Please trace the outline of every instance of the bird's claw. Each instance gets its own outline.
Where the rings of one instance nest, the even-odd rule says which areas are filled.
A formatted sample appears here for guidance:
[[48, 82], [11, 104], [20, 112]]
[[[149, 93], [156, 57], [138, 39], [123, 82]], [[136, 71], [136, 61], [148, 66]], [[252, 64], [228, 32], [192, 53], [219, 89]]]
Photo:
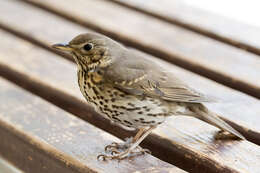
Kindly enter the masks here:
[[115, 157], [114, 156], [110, 156], [102, 154], [101, 154], [97, 156], [97, 160], [104, 161], [115, 159]]
[[138, 146], [134, 148], [130, 149], [132, 144], [133, 138], [126, 138], [125, 143], [118, 143], [114, 142], [109, 145], [108, 144], [105, 148], [105, 152], [108, 153], [109, 153], [109, 155], [101, 154], [96, 157], [98, 158], [96, 159], [105, 161], [108, 160], [117, 160], [119, 161], [124, 159], [127, 158], [133, 157], [138, 155], [142, 155], [147, 154], [145, 153], [151, 154], [151, 151], [147, 149], [144, 149], [139, 146]]
[[111, 144], [106, 146], [105, 149], [106, 153], [107, 152], [112, 149], [118, 149], [118, 146], [119, 144], [115, 142], [111, 143]]
[[138, 155], [151, 154], [151, 151], [147, 149], [142, 149], [142, 148], [138, 146], [136, 149], [138, 149], [138, 151], [128, 151], [120, 152], [117, 150], [113, 150], [111, 151], [111, 155], [107, 155], [103, 154], [98, 155], [97, 158], [99, 160], [105, 161], [110, 160], [117, 160], [119, 161], [124, 159], [127, 158], [138, 156]]
[[106, 152], [117, 150], [126, 150], [129, 146], [128, 145], [130, 144], [126, 143], [118, 143], [115, 142], [111, 143], [112, 144], [106, 146], [105, 149]]
[[97, 156], [97, 160], [105, 161], [110, 160], [118, 160], [119, 161], [125, 159], [123, 158], [127, 158], [125, 157], [127, 156], [123, 157], [122, 158], [120, 154], [114, 155], [109, 155], [101, 154]]
[[106, 155], [102, 154], [101, 154], [97, 156], [97, 160], [106, 161]]
[[116, 150], [112, 150], [114, 151], [111, 151], [111, 155], [118, 155], [120, 152]]

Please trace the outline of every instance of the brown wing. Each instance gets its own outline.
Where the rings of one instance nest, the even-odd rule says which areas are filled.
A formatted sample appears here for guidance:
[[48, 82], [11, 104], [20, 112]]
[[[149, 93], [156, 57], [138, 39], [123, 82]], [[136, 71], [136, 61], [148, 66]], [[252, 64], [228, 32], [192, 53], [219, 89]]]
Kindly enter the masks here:
[[166, 100], [180, 102], [193, 102], [197, 103], [206, 102], [211, 102], [215, 100], [200, 93], [189, 87], [181, 81], [171, 73], [168, 73], [163, 70], [163, 67], [149, 60], [134, 54], [129, 55], [116, 60], [105, 72], [105, 79], [117, 87], [129, 93], [137, 95], [146, 95], [150, 96], [159, 97]]

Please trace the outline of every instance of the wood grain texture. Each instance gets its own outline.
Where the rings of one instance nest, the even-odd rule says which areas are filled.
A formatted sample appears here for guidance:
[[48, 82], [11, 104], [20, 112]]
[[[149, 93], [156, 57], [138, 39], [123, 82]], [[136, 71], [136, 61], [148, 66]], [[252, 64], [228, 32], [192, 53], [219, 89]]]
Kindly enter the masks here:
[[[42, 173], [47, 172], [51, 173], [64, 172], [72, 173], [95, 172], [107, 172], [107, 170], [114, 172], [133, 172], [137, 171], [144, 172], [152, 169], [152, 172], [185, 172], [178, 168], [157, 159], [149, 155], [142, 156], [128, 161], [121, 161], [120, 164], [116, 161], [112, 161], [108, 163], [96, 160], [97, 154], [102, 153], [105, 145], [115, 141], [121, 142], [119, 139], [87, 123], [33, 95], [0, 78], [0, 90], [1, 94], [0, 101], [0, 132], [2, 139], [0, 146], [0, 154], [12, 162], [22, 170], [29, 173]], [[165, 170], [161, 171], [163, 167]]]
[[107, 0], [124, 6], [149, 15], [173, 24], [186, 28], [190, 30], [207, 36], [223, 42], [243, 49], [260, 55], [260, 40], [259, 27], [254, 26], [218, 15], [208, 11], [194, 7], [186, 2], [181, 0], [151, 0], [147, 1], [139, 0]]
[[94, 1], [90, 0], [79, 0], [77, 4], [70, 1], [64, 2], [60, 0], [52, 1], [48, 0], [44, 1], [30, 0], [26, 0], [22, 1], [35, 5], [57, 14], [77, 23], [103, 33], [128, 45], [134, 47], [180, 66], [221, 83], [256, 97], [260, 99], [260, 81], [258, 78], [260, 63], [259, 57], [251, 53], [241, 50], [199, 34], [186, 30], [182, 28], [162, 21], [143, 14], [106, 1], [98, 0]]
[[[169, 70], [173, 72], [193, 87], [205, 93], [219, 98], [224, 103], [220, 104], [209, 105], [214, 111], [222, 115], [227, 120], [235, 125], [247, 138], [260, 145], [260, 128], [258, 124], [260, 120], [258, 118], [260, 105], [258, 100], [246, 96], [241, 93], [226, 88], [204, 79], [175, 67], [168, 64], [167, 66]], [[10, 0], [7, 7], [5, 3], [1, 2], [1, 6], [5, 9], [1, 10], [4, 14], [5, 10], [20, 12], [15, 15], [9, 15], [9, 19], [7, 22], [10, 29], [11, 26], [15, 27], [17, 26], [9, 21], [14, 21], [23, 20], [18, 16], [22, 16], [29, 19], [31, 15], [35, 17], [23, 23], [23, 27], [18, 27], [18, 31], [25, 35], [26, 39], [32, 40], [36, 40], [36, 42], [46, 48], [51, 44], [59, 42], [66, 42], [79, 33], [90, 32], [90, 30], [88, 30], [75, 24], [69, 22], [46, 12], [24, 4], [20, 4]], [[7, 52], [11, 43], [3, 45], [3, 47]], [[73, 84], [75, 90], [77, 88], [76, 79]], [[49, 28], [43, 29], [46, 25], [47, 22]], [[55, 69], [54, 62], [50, 65]], [[53, 74], [49, 74], [52, 76], [57, 73], [53, 70]], [[77, 96], [82, 97], [78, 90]], [[65, 81], [66, 79], [58, 79], [58, 81]], [[69, 79], [66, 83], [73, 80]], [[241, 114], [242, 109], [245, 113]], [[17, 49], [17, 47], [13, 47], [12, 49]], [[48, 67], [48, 63], [44, 65]], [[20, 49], [24, 51], [24, 48]], [[143, 56], [149, 56], [148, 54]], [[198, 80], [198, 78], [203, 80]], [[25, 57], [26, 52], [24, 54]]]
[[[207, 124], [191, 118], [183, 117], [173, 118], [166, 120], [168, 121], [153, 132], [144, 142], [141, 146], [151, 149], [155, 156], [178, 166], [188, 171], [197, 172], [256, 172], [260, 162], [260, 147], [247, 141], [217, 141], [213, 139], [218, 130]], [[76, 83], [76, 66], [70, 62], [59, 58], [53, 54], [38, 48], [25, 41], [20, 40], [13, 36], [1, 32], [0, 37], [4, 38], [0, 50], [0, 74], [6, 78], [15, 82], [25, 88], [58, 105], [64, 104], [62, 108], [69, 111], [103, 129], [121, 138], [134, 134], [111, 125], [95, 113], [84, 102]], [[174, 71], [178, 74], [183, 76], [199, 85], [203, 86], [202, 90], [212, 89], [216, 93], [242, 99], [249, 101], [246, 106], [252, 108], [245, 111], [248, 116], [256, 117], [259, 106], [259, 101], [250, 97], [222, 86], [169, 64], [165, 62], [163, 62], [166, 69]], [[235, 107], [244, 105], [230, 104], [211, 105], [211, 108], [224, 112], [225, 108], [229, 111], [242, 117], [246, 114], [240, 115], [241, 110]], [[14, 44], [20, 46], [20, 48], [13, 48], [9, 46]], [[247, 126], [251, 128], [255, 126]], [[236, 121], [242, 121], [237, 119]]]

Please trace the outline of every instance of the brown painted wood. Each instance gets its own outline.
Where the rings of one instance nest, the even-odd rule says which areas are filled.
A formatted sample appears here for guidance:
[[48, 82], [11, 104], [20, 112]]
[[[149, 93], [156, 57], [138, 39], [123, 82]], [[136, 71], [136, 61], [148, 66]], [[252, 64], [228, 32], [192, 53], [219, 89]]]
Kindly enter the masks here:
[[4, 173], [24, 173], [20, 170], [19, 170], [13, 165], [9, 162], [0, 157], [0, 170]]
[[28, 173], [55, 173], [59, 172], [70, 173], [101, 172], [132, 172], [145, 172], [149, 170], [152, 172], [173, 172], [184, 173], [185, 171], [157, 159], [150, 155], [142, 156], [128, 161], [124, 160], [119, 163], [117, 161], [103, 162], [96, 159], [97, 154], [102, 153], [105, 145], [115, 141], [121, 142], [121, 140], [83, 121], [45, 101], [0, 78], [0, 90], [1, 94], [0, 101], [0, 133], [1, 137], [0, 148], [0, 154], [13, 163], [22, 170]]
[[[90, 0], [80, 0], [75, 3], [71, 1], [66, 1], [58, 0], [54, 1], [48, 0], [44, 1], [30, 0], [26, 0], [22, 1], [35, 5], [57, 14], [84, 26], [91, 28], [97, 31], [108, 35], [113, 38], [123, 42], [128, 45], [149, 53], [180, 66], [233, 88], [239, 90], [256, 97], [260, 99], [260, 80], [257, 79], [260, 72], [260, 59], [256, 55], [220, 42], [199, 34], [186, 30], [182, 28], [165, 22], [143, 14], [106, 1], [98, 0], [94, 1]], [[17, 19], [12, 22], [9, 15], [9, 24], [17, 24]], [[1, 20], [7, 22], [7, 18]], [[7, 14], [11, 13], [7, 10]]]
[[[181, 167], [186, 170], [193, 172], [257, 172], [260, 162], [260, 147], [247, 141], [215, 141], [214, 139], [217, 129], [207, 124], [191, 118], [183, 117], [178, 117], [170, 119], [145, 140], [142, 146], [151, 149], [154, 155], [164, 160]], [[111, 125], [95, 113], [84, 102], [76, 83], [76, 66], [70, 62], [59, 58], [53, 54], [36, 47], [25, 41], [20, 40], [11, 35], [1, 32], [0, 37], [5, 39], [1, 42], [4, 44], [0, 48], [1, 55], [0, 58], [0, 74], [6, 78], [52, 102], [99, 127], [119, 137], [123, 138], [133, 134], [119, 128]], [[253, 98], [232, 90], [201, 77], [188, 72], [170, 64], [163, 62], [166, 68], [173, 71], [183, 77], [201, 86], [202, 91], [210, 92], [209, 90], [213, 91], [218, 94], [236, 99], [244, 100], [246, 105], [237, 103], [221, 103], [218, 105], [211, 105], [212, 110], [217, 110], [222, 113], [227, 111], [232, 113], [222, 115], [232, 119], [230, 116], [235, 115], [242, 117], [242, 119], [231, 120], [245, 123], [257, 123], [259, 112], [259, 101]], [[252, 122], [248, 117], [246, 122], [243, 121], [243, 116], [255, 118]], [[245, 114], [241, 115], [241, 107], [245, 108]], [[247, 126], [253, 130], [257, 125]], [[15, 48], [9, 45], [21, 45]], [[64, 37], [61, 31], [60, 38]]]
[[107, 0], [116, 3], [143, 13], [157, 18], [176, 25], [186, 28], [190, 30], [207, 36], [223, 42], [243, 49], [254, 53], [260, 55], [260, 40], [259, 27], [254, 26], [246, 24], [245, 23], [224, 17], [211, 12], [200, 9], [188, 4], [184, 1], [180, 0], [151, 0], [147, 1], [139, 0]]
[[[258, 114], [259, 116], [259, 101], [249, 97], [243, 96], [243, 94], [227, 89], [223, 87], [215, 86], [214, 87], [208, 86], [207, 82], [201, 85], [202, 81], [198, 80], [196, 75], [195, 79], [190, 73], [184, 72], [180, 73], [178, 67], [175, 71], [171, 66], [168, 66], [173, 72], [178, 74], [185, 81], [203, 92], [219, 98], [225, 103], [221, 104], [209, 105], [215, 111], [223, 115], [223, 117], [234, 125], [250, 140], [260, 145], [260, 129], [258, 125], [259, 121]], [[15, 16], [22, 16], [29, 19], [32, 15], [37, 16], [33, 18], [33, 19], [23, 23], [23, 27], [20, 27], [16, 30], [18, 31], [17, 35], [21, 36], [23, 33], [22, 38], [27, 39], [31, 41], [35, 44], [36, 43], [42, 47], [50, 49], [49, 45], [52, 43], [69, 41], [71, 38], [80, 33], [87, 32], [91, 32], [88, 30], [75, 24], [66, 21], [53, 15], [41, 10], [35, 9], [23, 4], [15, 3], [11, 6], [9, 1], [9, 10], [17, 11], [20, 15]], [[20, 18], [18, 18], [11, 14], [7, 22], [13, 20], [23, 20]], [[241, 115], [241, 109], [250, 112]], [[48, 22], [48, 29], [42, 30], [46, 25]], [[9, 27], [11, 26], [15, 27], [15, 25], [9, 25], [7, 29], [13, 29]], [[79, 91], [77, 96], [82, 97]], [[1, 7], [6, 7], [3, 2]], [[7, 47], [4, 49], [8, 50]], [[74, 87], [77, 85], [75, 83]], [[6, 46], [9, 46], [7, 43]]]

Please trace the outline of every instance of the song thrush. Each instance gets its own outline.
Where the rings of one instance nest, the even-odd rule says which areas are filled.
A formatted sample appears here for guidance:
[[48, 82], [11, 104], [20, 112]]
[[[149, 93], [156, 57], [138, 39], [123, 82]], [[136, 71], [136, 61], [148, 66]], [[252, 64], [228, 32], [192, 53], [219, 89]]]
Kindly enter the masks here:
[[[136, 150], [140, 152], [144, 152], [139, 145], [146, 136], [150, 134], [153, 129], [158, 125], [164, 122], [165, 118], [169, 116], [176, 115], [193, 116], [210, 124], [217, 127], [222, 131], [226, 131], [244, 140], [242, 135], [222, 120], [214, 113], [208, 110], [202, 103], [211, 101], [210, 98], [196, 91], [188, 86], [178, 79], [176, 75], [164, 70], [164, 68], [150, 59], [144, 57], [129, 50], [115, 41], [105, 36], [91, 33], [79, 35], [67, 44], [56, 44], [52, 47], [72, 54], [78, 66], [78, 83], [81, 91], [86, 99], [101, 115], [124, 128], [131, 130], [134, 129], [140, 129], [135, 137], [129, 140], [124, 144], [120, 144], [114, 143], [106, 147], [107, 150], [112, 149], [115, 154], [109, 155], [99, 155], [105, 159], [123, 159]], [[119, 148], [124, 151], [119, 152]]]

